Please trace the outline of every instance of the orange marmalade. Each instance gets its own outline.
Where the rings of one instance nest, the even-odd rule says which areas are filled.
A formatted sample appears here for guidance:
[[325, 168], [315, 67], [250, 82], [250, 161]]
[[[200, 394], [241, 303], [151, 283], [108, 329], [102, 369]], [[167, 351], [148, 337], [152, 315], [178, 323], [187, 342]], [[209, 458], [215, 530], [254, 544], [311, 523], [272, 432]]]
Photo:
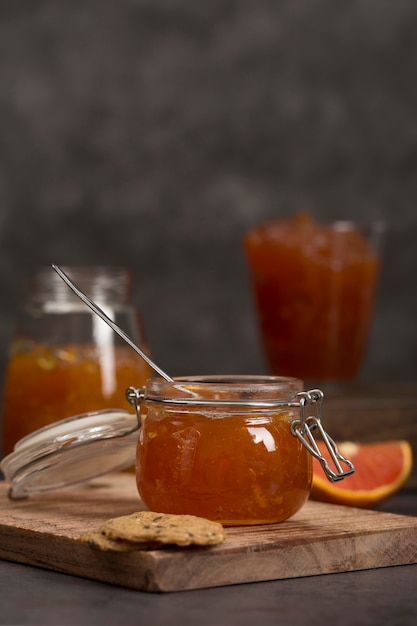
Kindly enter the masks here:
[[372, 318], [379, 265], [377, 253], [364, 235], [351, 222], [336, 222], [332, 224], [318, 224], [304, 213], [296, 217], [268, 222], [256, 228], [247, 235], [245, 244], [264, 349], [272, 372], [277, 375], [296, 376], [306, 380], [333, 380], [354, 379], [361, 364]]
[[10, 453], [15, 443], [30, 432], [61, 419], [67, 418], [78, 414], [102, 409], [123, 407], [127, 405], [125, 395], [126, 388], [136, 380], [140, 386], [152, 374], [147, 364], [127, 346], [116, 346], [106, 354], [102, 354], [96, 346], [68, 344], [50, 347], [31, 341], [15, 341], [12, 347], [5, 381], [3, 411], [3, 447], [4, 455]]
[[[292, 421], [298, 418], [298, 409], [292, 407], [290, 401], [302, 387], [300, 380], [269, 377], [236, 377], [229, 379], [222, 377], [203, 377], [199, 379], [176, 379], [174, 385], [154, 378], [147, 383], [147, 399], [142, 407], [142, 424], [139, 434], [136, 466], [138, 490], [144, 502], [151, 510], [180, 514], [195, 514], [230, 525], [282, 522], [299, 510], [309, 496], [312, 474], [311, 456], [290, 430]], [[255, 405], [263, 400], [270, 401], [270, 406]]]

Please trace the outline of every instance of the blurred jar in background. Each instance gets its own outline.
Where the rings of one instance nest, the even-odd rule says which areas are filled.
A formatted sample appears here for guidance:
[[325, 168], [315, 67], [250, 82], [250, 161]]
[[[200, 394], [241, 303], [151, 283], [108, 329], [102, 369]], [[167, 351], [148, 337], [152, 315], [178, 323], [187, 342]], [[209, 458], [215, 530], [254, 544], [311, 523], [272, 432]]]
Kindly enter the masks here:
[[247, 234], [244, 242], [253, 288], [263, 346], [272, 374], [297, 377], [309, 381], [335, 381], [352, 380], [358, 375], [365, 351], [373, 316], [380, 261], [376, 243], [382, 232], [382, 222], [370, 227], [369, 239], [354, 222], [344, 221], [325, 224], [317, 223], [303, 213], [293, 217], [269, 222], [260, 225]]
[[[86, 412], [110, 408], [132, 409], [125, 399], [126, 389], [131, 385], [142, 386], [152, 373], [149, 366], [103, 321], [80, 300], [51, 268], [43, 268], [36, 272], [28, 284], [26, 301], [16, 323], [5, 380], [2, 417], [3, 427], [3, 454], [11, 453], [15, 443], [25, 435], [52, 422]], [[103, 309], [107, 315], [127, 333], [135, 343], [147, 352], [139, 311], [131, 303], [132, 273], [125, 268], [97, 267], [62, 268], [79, 288]]]

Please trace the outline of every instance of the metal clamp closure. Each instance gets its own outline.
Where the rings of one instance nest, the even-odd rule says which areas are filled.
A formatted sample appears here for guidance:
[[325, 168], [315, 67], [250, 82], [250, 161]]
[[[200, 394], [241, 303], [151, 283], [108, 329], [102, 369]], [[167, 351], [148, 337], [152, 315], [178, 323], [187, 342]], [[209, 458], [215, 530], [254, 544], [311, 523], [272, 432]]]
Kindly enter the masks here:
[[[309, 391], [299, 393], [300, 401], [300, 420], [295, 420], [291, 425], [291, 433], [298, 438], [312, 456], [319, 461], [326, 476], [330, 482], [336, 482], [355, 472], [354, 464], [348, 459], [341, 455], [335, 442], [326, 432], [321, 422], [322, 412], [322, 402], [324, 395], [322, 391], [318, 389], [314, 389]], [[331, 468], [327, 459], [323, 456], [313, 435], [317, 429], [329, 453], [335, 469]], [[306, 416], [305, 406], [309, 404], [314, 404], [316, 408], [316, 415]], [[342, 464], [347, 468], [343, 469]]]
[[133, 405], [135, 407], [136, 415], [138, 423], [139, 429], [141, 426], [141, 421], [140, 404], [145, 398], [145, 394], [144, 387], [138, 389], [131, 386], [126, 391], [126, 398], [129, 404]]

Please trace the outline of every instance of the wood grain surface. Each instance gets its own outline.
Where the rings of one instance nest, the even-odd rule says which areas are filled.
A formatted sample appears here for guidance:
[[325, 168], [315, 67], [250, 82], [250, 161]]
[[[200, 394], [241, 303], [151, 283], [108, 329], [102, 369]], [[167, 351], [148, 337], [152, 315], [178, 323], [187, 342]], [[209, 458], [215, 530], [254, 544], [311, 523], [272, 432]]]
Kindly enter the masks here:
[[179, 548], [123, 553], [101, 551], [79, 541], [81, 533], [95, 528], [109, 518], [131, 513], [144, 507], [137, 494], [133, 475], [124, 473], [96, 480], [85, 486], [12, 502], [7, 498], [7, 484], [0, 483], [0, 558], [140, 590], [153, 591], [173, 591], [297, 577], [398, 565], [417, 562], [417, 518], [331, 505], [309, 501], [293, 519], [280, 524], [227, 528], [226, 541], [221, 545], [208, 548]]

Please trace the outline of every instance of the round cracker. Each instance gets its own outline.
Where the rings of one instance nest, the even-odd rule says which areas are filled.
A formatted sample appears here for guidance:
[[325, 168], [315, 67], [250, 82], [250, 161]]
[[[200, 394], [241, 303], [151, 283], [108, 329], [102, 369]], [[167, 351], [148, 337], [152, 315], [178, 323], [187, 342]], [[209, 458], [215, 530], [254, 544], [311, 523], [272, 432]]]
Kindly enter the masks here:
[[213, 545], [223, 542], [225, 538], [225, 532], [222, 524], [203, 518], [191, 515], [166, 514], [149, 511], [140, 511], [133, 514], [110, 519], [98, 530], [107, 538], [113, 540], [122, 540], [127, 542], [144, 544], [148, 543], [171, 544], [180, 546], [195, 545]]

